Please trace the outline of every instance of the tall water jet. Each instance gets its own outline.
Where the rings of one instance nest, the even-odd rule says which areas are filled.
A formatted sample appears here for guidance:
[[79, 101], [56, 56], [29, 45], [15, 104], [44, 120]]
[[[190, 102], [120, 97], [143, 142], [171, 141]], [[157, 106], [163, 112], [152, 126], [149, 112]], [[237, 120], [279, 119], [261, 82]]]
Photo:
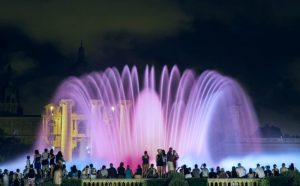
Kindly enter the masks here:
[[[157, 80], [154, 67], [146, 67], [143, 79], [139, 79], [136, 67], [130, 69], [126, 65], [121, 73], [115, 68], [109, 68], [102, 72], [96, 72], [79, 77], [71, 77], [65, 80], [59, 87], [53, 98], [53, 105], [58, 105], [68, 100], [73, 102], [72, 111], [77, 113], [76, 118], [84, 118], [80, 123], [75, 121], [69, 127], [86, 135], [84, 143], [75, 141], [79, 138], [67, 136], [72, 142], [61, 142], [65, 145], [71, 145], [70, 149], [78, 156], [83, 157], [88, 154], [91, 158], [103, 160], [107, 162], [119, 163], [121, 161], [135, 165], [141, 162], [141, 155], [146, 149], [154, 160], [157, 148], [167, 148], [172, 147], [177, 150], [183, 163], [188, 160], [216, 163], [227, 157], [243, 155], [261, 149], [259, 144], [251, 144], [245, 147], [238, 142], [245, 138], [253, 137], [257, 129], [258, 122], [250, 100], [238, 83], [232, 79], [224, 76], [215, 71], [205, 71], [199, 77], [191, 70], [186, 70], [181, 74], [176, 65], [169, 71], [166, 65], [162, 70], [161, 76]], [[49, 136], [49, 130], [44, 130], [44, 136]], [[54, 122], [51, 118], [45, 122]], [[63, 122], [60, 120], [55, 120], [55, 122]], [[45, 124], [44, 129], [49, 126]], [[52, 140], [47, 139], [47, 143]], [[67, 139], [62, 137], [61, 140]]]

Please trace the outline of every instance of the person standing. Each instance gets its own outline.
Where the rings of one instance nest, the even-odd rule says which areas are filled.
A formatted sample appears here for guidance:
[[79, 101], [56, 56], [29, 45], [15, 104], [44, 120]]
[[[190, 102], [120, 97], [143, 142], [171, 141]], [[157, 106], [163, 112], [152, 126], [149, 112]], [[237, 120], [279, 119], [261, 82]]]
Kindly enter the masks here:
[[46, 178], [47, 174], [49, 171], [49, 156], [48, 149], [44, 149], [44, 151], [41, 156], [42, 168], [43, 177]]
[[160, 149], [157, 150], [158, 154], [156, 156], [156, 163], [158, 175], [159, 178], [163, 177], [162, 176], [163, 163], [162, 150]]
[[167, 160], [167, 156], [164, 149], [163, 151], [162, 149], [162, 162], [163, 160], [162, 173], [163, 177], [166, 177], [166, 172]]
[[149, 168], [149, 156], [147, 152], [148, 151], [144, 151], [144, 155], [142, 157], [142, 176], [145, 177], [146, 177], [147, 172]]
[[167, 153], [167, 159], [168, 173], [173, 172], [174, 172], [174, 164], [173, 160], [174, 162], [173, 151], [172, 147], [170, 147], [168, 152]]
[[173, 151], [173, 162], [174, 170], [176, 170], [177, 166], [177, 161], [179, 158], [179, 157], [178, 153], [174, 150]]
[[53, 176], [55, 165], [55, 158], [54, 151], [55, 150], [51, 149], [49, 154], [50, 164], [50, 177], [53, 178]]

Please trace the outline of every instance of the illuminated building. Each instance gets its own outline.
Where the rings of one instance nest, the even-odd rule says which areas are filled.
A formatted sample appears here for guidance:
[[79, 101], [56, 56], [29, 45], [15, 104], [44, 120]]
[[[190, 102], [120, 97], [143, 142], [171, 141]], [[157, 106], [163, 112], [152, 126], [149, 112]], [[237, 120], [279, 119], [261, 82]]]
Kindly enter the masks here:
[[[43, 129], [43, 139], [46, 145], [54, 148], [63, 152], [65, 160], [70, 160], [75, 155], [79, 157], [84, 157], [91, 153], [93, 149], [91, 141], [89, 134], [92, 127], [86, 127], [85, 119], [93, 119], [82, 114], [76, 113], [73, 109], [74, 104], [73, 100], [69, 99], [63, 99], [56, 105], [51, 103], [45, 106], [44, 113], [42, 117], [43, 123], [42, 131]], [[97, 114], [101, 114], [104, 119], [104, 124], [110, 124], [112, 118], [112, 114], [119, 114], [119, 121], [121, 132], [120, 130], [120, 135], [123, 135], [122, 129], [126, 123], [130, 122], [129, 116], [131, 107], [131, 102], [127, 100], [123, 100], [117, 105], [106, 108], [101, 100], [90, 100], [91, 109], [91, 113], [96, 116]]]

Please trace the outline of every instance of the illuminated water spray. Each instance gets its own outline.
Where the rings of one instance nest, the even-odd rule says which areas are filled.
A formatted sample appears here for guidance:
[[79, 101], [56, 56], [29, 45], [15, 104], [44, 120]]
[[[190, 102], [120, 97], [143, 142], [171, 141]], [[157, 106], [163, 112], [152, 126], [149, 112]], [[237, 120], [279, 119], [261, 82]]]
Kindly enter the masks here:
[[[85, 118], [80, 127], [88, 137], [87, 141], [75, 150], [78, 156], [86, 153], [92, 158], [117, 163], [121, 161], [135, 165], [141, 162], [141, 156], [146, 149], [153, 160], [158, 148], [168, 149], [170, 146], [177, 150], [183, 162], [191, 160], [216, 163], [220, 162], [223, 158], [247, 154], [249, 150], [254, 152], [260, 149], [259, 144], [251, 144], [246, 147], [237, 142], [243, 139], [253, 137], [257, 129], [257, 119], [249, 99], [237, 82], [214, 71], [205, 71], [199, 77], [191, 70], [185, 70], [182, 74], [175, 65], [170, 71], [164, 67], [159, 78], [155, 72], [154, 67], [146, 67], [143, 78], [139, 77], [136, 67], [130, 69], [126, 65], [121, 73], [115, 68], [109, 68], [102, 72], [95, 72], [78, 78], [74, 77], [69, 78], [62, 83], [55, 95], [53, 100], [54, 104], [58, 104], [63, 100], [72, 100], [72, 108], [77, 113], [81, 114]], [[74, 145], [68, 133], [62, 139], [65, 146]], [[69, 124], [71, 128], [76, 126]], [[68, 120], [68, 117], [62, 119]]]

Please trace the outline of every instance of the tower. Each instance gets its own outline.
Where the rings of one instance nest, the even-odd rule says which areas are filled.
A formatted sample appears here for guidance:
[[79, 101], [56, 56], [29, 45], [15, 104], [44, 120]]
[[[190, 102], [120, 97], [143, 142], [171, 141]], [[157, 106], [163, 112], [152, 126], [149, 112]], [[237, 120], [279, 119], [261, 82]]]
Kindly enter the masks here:
[[77, 63], [80, 64], [84, 64], [85, 62], [85, 50], [83, 46], [83, 41], [81, 40], [80, 46], [78, 50], [78, 56]]
[[80, 47], [78, 48], [77, 59], [75, 63], [75, 72], [76, 74], [80, 74], [85, 71], [86, 71], [87, 67], [87, 63], [85, 57], [85, 48], [83, 46], [83, 42], [81, 39]]

